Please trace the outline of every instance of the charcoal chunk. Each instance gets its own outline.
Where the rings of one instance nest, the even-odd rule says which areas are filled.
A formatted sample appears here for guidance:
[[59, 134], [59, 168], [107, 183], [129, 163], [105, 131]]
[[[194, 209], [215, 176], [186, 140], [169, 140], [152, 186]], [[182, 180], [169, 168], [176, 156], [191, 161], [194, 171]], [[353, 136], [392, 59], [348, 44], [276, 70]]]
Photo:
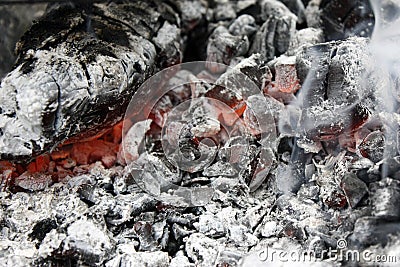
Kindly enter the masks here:
[[229, 30], [231, 34], [238, 36], [243, 35], [245, 35], [249, 37], [257, 30], [257, 26], [254, 18], [250, 15], [245, 14], [240, 16], [229, 26]]
[[303, 101], [300, 105], [304, 108], [302, 114], [300, 121], [300, 128], [304, 129], [309, 139], [329, 140], [334, 139], [346, 131], [352, 131], [362, 125], [368, 117], [368, 110], [374, 108], [368, 100], [371, 93], [370, 89], [364, 86], [362, 78], [366, 70], [366, 66], [369, 59], [366, 44], [366, 40], [362, 38], [354, 38], [346, 41], [325, 43], [308, 47], [304, 47], [297, 54], [297, 72], [303, 87], [299, 97]]
[[257, 32], [249, 52], [250, 54], [257, 53], [261, 53], [268, 61], [286, 52], [289, 46], [290, 41], [295, 33], [297, 17], [284, 5], [282, 3], [275, 0], [265, 0], [261, 2], [261, 17], [264, 22], [260, 29]]
[[[94, 5], [90, 18], [93, 31], [86, 31], [86, 22], [87, 14], [81, 9], [72, 5], [56, 5], [23, 36], [18, 46], [18, 60], [14, 68], [3, 80], [0, 86], [0, 126], [2, 130], [0, 137], [0, 159], [17, 160], [29, 160], [33, 157], [50, 150], [66, 139], [74, 137], [76, 141], [85, 136], [90, 136], [98, 133], [121, 120], [132, 94], [158, 67], [180, 62], [180, 34], [177, 12], [165, 3], [156, 4], [145, 1]], [[153, 44], [151, 36], [155, 36]]]
[[385, 245], [389, 240], [389, 235], [398, 236], [400, 232], [400, 225], [396, 222], [385, 222], [375, 217], [362, 217], [355, 222], [354, 228], [354, 232], [350, 238], [353, 242], [359, 246], [364, 247], [370, 245], [380, 244]]
[[371, 36], [374, 24], [374, 15], [371, 6], [370, 1], [366, 0], [359, 0], [355, 1], [349, 0], [322, 0], [321, 5], [320, 3], [322, 25], [326, 36], [326, 41], [344, 39], [351, 36], [356, 36], [367, 37]]
[[389, 219], [396, 219], [400, 217], [400, 182], [389, 178], [386, 178], [381, 181], [373, 183], [370, 186], [371, 195], [370, 198], [372, 203], [373, 211], [373, 215], [379, 217]]
[[364, 138], [358, 147], [359, 150], [362, 156], [369, 159], [375, 163], [376, 163], [382, 160], [384, 156], [385, 144], [385, 138], [383, 133], [379, 131], [374, 131]]
[[64, 246], [63, 248], [65, 253], [71, 252], [75, 254], [80, 259], [89, 264], [97, 264], [104, 261], [104, 259], [109, 258], [109, 253], [112, 248], [112, 242], [108, 234], [91, 221], [87, 220], [80, 220], [73, 223], [68, 227], [67, 232], [67, 236], [64, 242]]
[[29, 236], [31, 239], [35, 239], [39, 241], [42, 241], [48, 232], [49, 232], [53, 229], [55, 229], [57, 228], [57, 224], [55, 220], [51, 219], [44, 219], [44, 220], [37, 222], [35, 226], [33, 227], [32, 231], [29, 235]]
[[[249, 48], [249, 41], [247, 35], [239, 36], [235, 36], [230, 33], [224, 26], [219, 26], [214, 30], [209, 39], [207, 47], [207, 61], [222, 63], [229, 66], [231, 60], [233, 57], [242, 56], [246, 54]], [[221, 70], [212, 68], [216, 65], [210, 65], [208, 68], [213, 72], [220, 72]]]
[[345, 193], [348, 204], [353, 208], [358, 204], [367, 192], [367, 187], [365, 183], [359, 179], [358, 179], [356, 175], [352, 173], [348, 173], [350, 174], [345, 175], [342, 180], [341, 183], [341, 187]]

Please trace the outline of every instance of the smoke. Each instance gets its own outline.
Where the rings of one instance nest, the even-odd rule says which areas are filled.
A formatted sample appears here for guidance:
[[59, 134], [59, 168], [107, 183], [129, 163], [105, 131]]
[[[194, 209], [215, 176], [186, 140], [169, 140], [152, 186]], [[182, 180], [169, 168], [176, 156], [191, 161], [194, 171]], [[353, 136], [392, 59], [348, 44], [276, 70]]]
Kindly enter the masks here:
[[390, 172], [391, 165], [393, 165], [393, 159], [399, 152], [395, 150], [398, 146], [396, 146], [400, 120], [398, 114], [400, 75], [400, 0], [370, 0], [375, 16], [375, 27], [371, 39], [369, 47], [373, 64], [371, 72], [376, 88], [376, 95], [378, 102], [379, 117], [383, 125], [383, 129], [385, 136], [385, 148], [382, 172], [382, 178], [385, 178]]

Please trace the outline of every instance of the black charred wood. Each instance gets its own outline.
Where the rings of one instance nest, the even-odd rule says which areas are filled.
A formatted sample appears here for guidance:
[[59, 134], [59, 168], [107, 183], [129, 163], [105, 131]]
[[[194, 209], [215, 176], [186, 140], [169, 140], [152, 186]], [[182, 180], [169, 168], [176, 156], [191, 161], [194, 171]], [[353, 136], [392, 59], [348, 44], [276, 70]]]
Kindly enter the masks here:
[[181, 58], [179, 14], [174, 4], [156, 1], [124, 1], [93, 4], [90, 12], [75, 5], [65, 4], [53, 6], [45, 16], [32, 26], [17, 45], [18, 59], [14, 69], [3, 80], [0, 86], [0, 124], [1, 128], [0, 143], [0, 159], [17, 160], [26, 160], [52, 149], [65, 139], [97, 134], [122, 119], [126, 107], [131, 97], [138, 87], [157, 69], [181, 62]]
[[327, 41], [344, 39], [351, 36], [356, 36], [367, 37], [371, 36], [375, 20], [369, 0], [359, 0], [355, 1], [351, 0], [323, 0], [320, 5], [321, 11], [321, 19]]

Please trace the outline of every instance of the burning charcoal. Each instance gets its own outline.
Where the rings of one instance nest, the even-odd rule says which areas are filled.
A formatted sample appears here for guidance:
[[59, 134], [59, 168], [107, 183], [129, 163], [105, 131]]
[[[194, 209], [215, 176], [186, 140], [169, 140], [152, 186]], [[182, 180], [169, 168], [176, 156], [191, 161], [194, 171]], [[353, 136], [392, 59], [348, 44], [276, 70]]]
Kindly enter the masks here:
[[[164, 220], [156, 222], [155, 221], [152, 225], [152, 227], [154, 235], [154, 240], [164, 249], [168, 245], [169, 231], [167, 224], [168, 223]], [[151, 219], [154, 221], [154, 218]], [[153, 215], [155, 214], [153, 213], [152, 213]]]
[[[213, 88], [206, 96], [215, 98], [227, 104], [232, 108], [240, 115], [242, 114], [233, 106], [237, 105], [237, 102], [241, 102], [242, 97], [255, 94], [255, 89], [261, 89], [270, 71], [265, 65], [263, 58], [260, 54], [253, 54], [253, 55], [240, 61], [239, 63], [222, 74], [215, 83], [218, 85], [228, 89], [218, 93], [218, 86]], [[242, 104], [240, 108], [244, 111]], [[216, 97], [212, 96], [216, 95]]]
[[[218, 26], [211, 35], [207, 47], [207, 61], [221, 63], [229, 65], [230, 61], [233, 57], [245, 55], [249, 48], [249, 41], [247, 36], [234, 36], [229, 33], [228, 29], [222, 26]], [[211, 72], [219, 72], [224, 71], [219, 69], [218, 65], [213, 64], [209, 63], [207, 67]]]
[[109, 253], [112, 248], [112, 242], [110, 238], [107, 234], [91, 221], [82, 220], [78, 220], [70, 225], [67, 230], [67, 236], [64, 242], [63, 249], [65, 253], [76, 253], [76, 256], [81, 260], [89, 264], [97, 264], [105, 260], [104, 259], [109, 257]]
[[380, 174], [378, 169], [368, 169], [364, 168], [357, 171], [357, 174], [358, 178], [365, 182], [367, 184], [368, 184], [379, 181], [381, 178], [381, 174]]
[[374, 23], [374, 15], [369, 1], [365, 0], [350, 1], [346, 0], [321, 0], [320, 9], [322, 10], [321, 15], [322, 24], [327, 40], [335, 40], [344, 39], [350, 36], [359, 36], [366, 37], [371, 36]]
[[241, 36], [245, 35], [250, 38], [254, 32], [255, 33], [257, 30], [257, 25], [256, 25], [254, 17], [250, 15], [245, 14], [236, 18], [236, 19], [229, 27], [229, 32], [234, 35], [237, 36]]
[[[160, 49], [158, 54], [174, 55], [180, 53], [171, 51], [176, 48], [177, 38], [166, 38], [171, 32], [166, 32], [168, 27], [177, 29], [176, 13], [165, 3], [152, 4], [144, 2], [113, 4], [95, 4], [90, 17], [94, 35], [86, 30], [84, 11], [70, 5], [62, 5], [50, 11], [24, 35], [18, 47], [19, 59], [14, 70], [2, 81], [0, 93], [0, 122], [2, 129], [0, 136], [0, 159], [26, 160], [51, 149], [64, 140], [75, 136], [76, 140], [108, 128], [120, 120], [130, 99], [132, 94], [153, 71], [155, 65], [163, 65], [162, 59], [156, 59], [156, 49]], [[161, 31], [155, 39], [161, 47], [157, 47], [147, 39], [156, 34], [159, 29]], [[164, 16], [171, 16], [170, 27], [165, 22]], [[143, 14], [138, 17], [133, 13]]]
[[352, 173], [347, 173], [342, 179], [341, 183], [341, 187], [344, 192], [345, 193], [348, 204], [353, 208], [357, 205], [367, 192], [368, 188], [364, 182], [359, 179], [358, 179], [356, 175]]
[[297, 223], [292, 222], [289, 222], [285, 223], [283, 228], [282, 230], [282, 234], [288, 237], [299, 240], [304, 240], [306, 236], [306, 234], [303, 228], [298, 225]]
[[173, 107], [173, 105], [171, 97], [167, 95], [164, 95], [157, 103], [152, 110], [150, 116], [158, 126], [162, 128], [163, 127], [169, 112]]
[[203, 267], [213, 266], [216, 261], [219, 251], [218, 246], [219, 248], [219, 242], [213, 239], [209, 238], [204, 235], [199, 233], [195, 233], [190, 236], [187, 240], [185, 246], [185, 250], [189, 258], [194, 262], [196, 266]]
[[267, 178], [270, 171], [274, 165], [275, 163], [275, 156], [273, 151], [269, 148], [265, 149], [263, 147], [260, 151], [259, 157], [257, 160], [257, 167], [256, 167], [249, 185], [250, 192], [253, 192], [258, 189], [261, 185]]
[[167, 217], [167, 222], [171, 224], [176, 223], [190, 227], [194, 219], [193, 214], [181, 214], [177, 212], [170, 212]]
[[249, 97], [246, 102], [247, 106], [246, 110], [244, 111], [243, 118], [244, 116], [246, 126], [250, 129], [250, 131], [254, 136], [274, 131], [276, 125], [263, 125], [267, 122], [277, 121], [280, 116], [280, 112], [284, 109], [284, 105], [270, 96], [265, 96], [261, 95], [254, 95]]
[[265, 206], [270, 206], [274, 203], [267, 199], [260, 204], [255, 203], [253, 204], [258, 204], [255, 206], [247, 209], [246, 213], [245, 213], [243, 219], [239, 220], [242, 224], [250, 229], [252, 229], [256, 228], [267, 213], [267, 209], [265, 209]]
[[[368, 97], [369, 92], [362, 84], [361, 77], [365, 69], [364, 67], [368, 58], [366, 55], [366, 45], [365, 40], [359, 38], [349, 40], [345, 42], [329, 43], [309, 47], [297, 54], [297, 68], [299, 77], [306, 89], [302, 91], [300, 96], [303, 100], [303, 104], [306, 110], [302, 112], [301, 126], [306, 130], [308, 138], [314, 140], [318, 139], [324, 141], [337, 139], [339, 135], [347, 131], [352, 131], [362, 125], [368, 117], [368, 109], [363, 110], [361, 101]], [[310, 68], [309, 72], [304, 70]]]
[[265, 0], [261, 2], [261, 18], [265, 22], [257, 32], [250, 50], [250, 54], [259, 53], [264, 56], [269, 60], [286, 52], [289, 46], [289, 43], [292, 37], [295, 33], [297, 17], [283, 4], [275, 0]]
[[[369, 49], [374, 40], [352, 37], [345, 40], [320, 43], [333, 35], [331, 31], [318, 25], [329, 23], [344, 25], [346, 31], [354, 26], [362, 10], [353, 10], [362, 0], [351, 3], [346, 0], [257, 0], [231, 1], [221, 0], [145, 1], [141, 0], [88, 4], [52, 4], [44, 17], [27, 32], [18, 46], [19, 57], [14, 69], [0, 84], [0, 181], [5, 190], [0, 193], [0, 265], [35, 266], [200, 266], [255, 266], [268, 264], [260, 259], [259, 250], [268, 248], [269, 255], [292, 250], [322, 256], [323, 250], [337, 247], [338, 240], [348, 236], [349, 248], [366, 248], [375, 253], [399, 249], [400, 188], [399, 116], [393, 112], [398, 106], [383, 107], [389, 103], [382, 95], [391, 82], [387, 75], [374, 72], [382, 67]], [[226, 67], [207, 62], [206, 71], [197, 65], [182, 65], [169, 69], [150, 86], [136, 93], [133, 103], [138, 109], [121, 121], [127, 102], [148, 77], [161, 69], [180, 62], [204, 59], [208, 44], [208, 58], [230, 65]], [[331, 265], [331, 259], [324, 259], [316, 265]], [[384, 12], [392, 14], [383, 1]], [[349, 14], [337, 14], [341, 10], [347, 10]], [[393, 89], [398, 84], [394, 74]], [[148, 97], [155, 101], [146, 105]], [[123, 124], [131, 128], [123, 132]]]
[[70, 223], [77, 220], [84, 214], [88, 211], [87, 205], [82, 201], [80, 199], [76, 194], [65, 194], [65, 193], [52, 200], [51, 204], [51, 208], [55, 215], [58, 220], [62, 220], [66, 223]]
[[123, 157], [124, 159], [128, 159], [128, 161], [136, 160], [139, 156], [139, 146], [141, 146], [144, 140], [146, 132], [150, 129], [150, 124], [153, 122], [149, 119], [145, 121], [138, 122], [131, 127], [125, 137], [123, 142], [121, 146], [123, 149]]
[[345, 150], [335, 157], [329, 156], [324, 160], [326, 161], [316, 164], [317, 169], [316, 182], [320, 188], [320, 196], [326, 205], [333, 208], [338, 209], [343, 208], [347, 203], [346, 195], [339, 186], [341, 177], [335, 173], [344, 173], [348, 170], [345, 161]]
[[300, 89], [299, 79], [297, 78], [296, 69], [295, 62], [296, 64], [296, 57], [292, 57], [280, 56], [276, 61], [275, 66], [275, 80], [277, 88], [282, 92], [287, 93], [294, 93]]
[[106, 162], [108, 157], [113, 157], [115, 160], [118, 150], [118, 145], [101, 140], [92, 140], [94, 141], [83, 142], [74, 144], [71, 150], [71, 158], [77, 162], [78, 164], [83, 165], [90, 164], [100, 160]]
[[312, 176], [316, 173], [316, 169], [314, 164], [307, 164], [304, 168], [304, 174], [307, 181], [309, 181], [314, 177]]
[[172, 88], [172, 96], [170, 96], [176, 103], [180, 103], [186, 100], [188, 100], [191, 95], [190, 85], [189, 87], [187, 84], [188, 82], [196, 80], [196, 76], [195, 76], [190, 72], [186, 70], [180, 70], [168, 81], [169, 87]]
[[296, 63], [297, 73], [301, 83], [303, 85], [310, 71], [314, 69], [315, 74], [311, 76], [307, 81], [311, 83], [309, 95], [310, 99], [307, 99], [311, 105], [315, 104], [319, 104], [322, 100], [320, 95], [325, 90], [323, 86], [323, 82], [329, 70], [330, 56], [330, 51], [332, 48], [332, 43], [324, 43], [308, 47], [306, 46], [302, 47], [298, 52], [296, 56]]
[[2, 214], [2, 220], [5, 225], [3, 226], [15, 229], [14, 233], [30, 233], [35, 225], [39, 222], [50, 218], [51, 201], [56, 198], [43, 192], [39, 192], [33, 195], [29, 195], [26, 193], [19, 192], [19, 193], [12, 194], [8, 200], [5, 200], [3, 195], [2, 203], [7, 207]]
[[373, 210], [372, 214], [375, 216], [388, 219], [396, 219], [400, 217], [400, 182], [389, 178], [386, 178], [378, 182], [372, 183], [370, 186], [371, 195], [370, 197], [372, 204]]
[[74, 159], [68, 158], [63, 160], [60, 163], [64, 169], [70, 169], [76, 166], [76, 161]]
[[[255, 171], [257, 167], [258, 159], [260, 152], [260, 150], [254, 145], [250, 145], [247, 150], [243, 150], [242, 154], [239, 155], [238, 160], [238, 164], [241, 169], [239, 173], [239, 177], [248, 184], [251, 182]], [[241, 152], [240, 150], [236, 152]]]
[[80, 199], [90, 206], [91, 206], [94, 204], [98, 204], [101, 200], [101, 196], [105, 194], [105, 191], [99, 188], [92, 186], [93, 185], [84, 184], [78, 188], [77, 192], [79, 195]]
[[365, 137], [359, 145], [358, 148], [362, 156], [369, 159], [375, 163], [376, 163], [382, 160], [384, 156], [385, 144], [385, 138], [383, 133], [379, 131], [375, 131], [371, 133], [366, 137]]
[[52, 176], [44, 173], [33, 173], [25, 172], [22, 174], [14, 180], [14, 186], [30, 191], [37, 191], [42, 190], [48, 187], [53, 183], [52, 178]]
[[139, 240], [139, 245], [140, 243], [139, 250], [142, 251], [153, 251], [157, 248], [156, 245], [157, 244], [153, 236], [156, 233], [153, 233], [152, 225], [148, 222], [143, 222], [139, 221], [134, 224], [134, 230]]

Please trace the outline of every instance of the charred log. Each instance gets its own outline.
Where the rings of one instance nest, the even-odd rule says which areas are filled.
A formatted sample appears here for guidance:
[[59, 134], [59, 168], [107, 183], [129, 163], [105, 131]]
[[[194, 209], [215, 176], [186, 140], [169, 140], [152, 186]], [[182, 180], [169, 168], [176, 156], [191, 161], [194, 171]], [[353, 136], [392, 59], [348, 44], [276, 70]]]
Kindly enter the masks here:
[[176, 7], [172, 4], [159, 1], [137, 1], [139, 2], [105, 3], [94, 4], [90, 14], [74, 5], [62, 4], [53, 8], [23, 36], [17, 48], [18, 58], [15, 68], [3, 80], [0, 87], [0, 124], [2, 130], [0, 136], [0, 159], [19, 160], [26, 160], [52, 149], [65, 139], [91, 135], [111, 126], [121, 119], [130, 98], [135, 91], [156, 69], [181, 62], [180, 18]]

